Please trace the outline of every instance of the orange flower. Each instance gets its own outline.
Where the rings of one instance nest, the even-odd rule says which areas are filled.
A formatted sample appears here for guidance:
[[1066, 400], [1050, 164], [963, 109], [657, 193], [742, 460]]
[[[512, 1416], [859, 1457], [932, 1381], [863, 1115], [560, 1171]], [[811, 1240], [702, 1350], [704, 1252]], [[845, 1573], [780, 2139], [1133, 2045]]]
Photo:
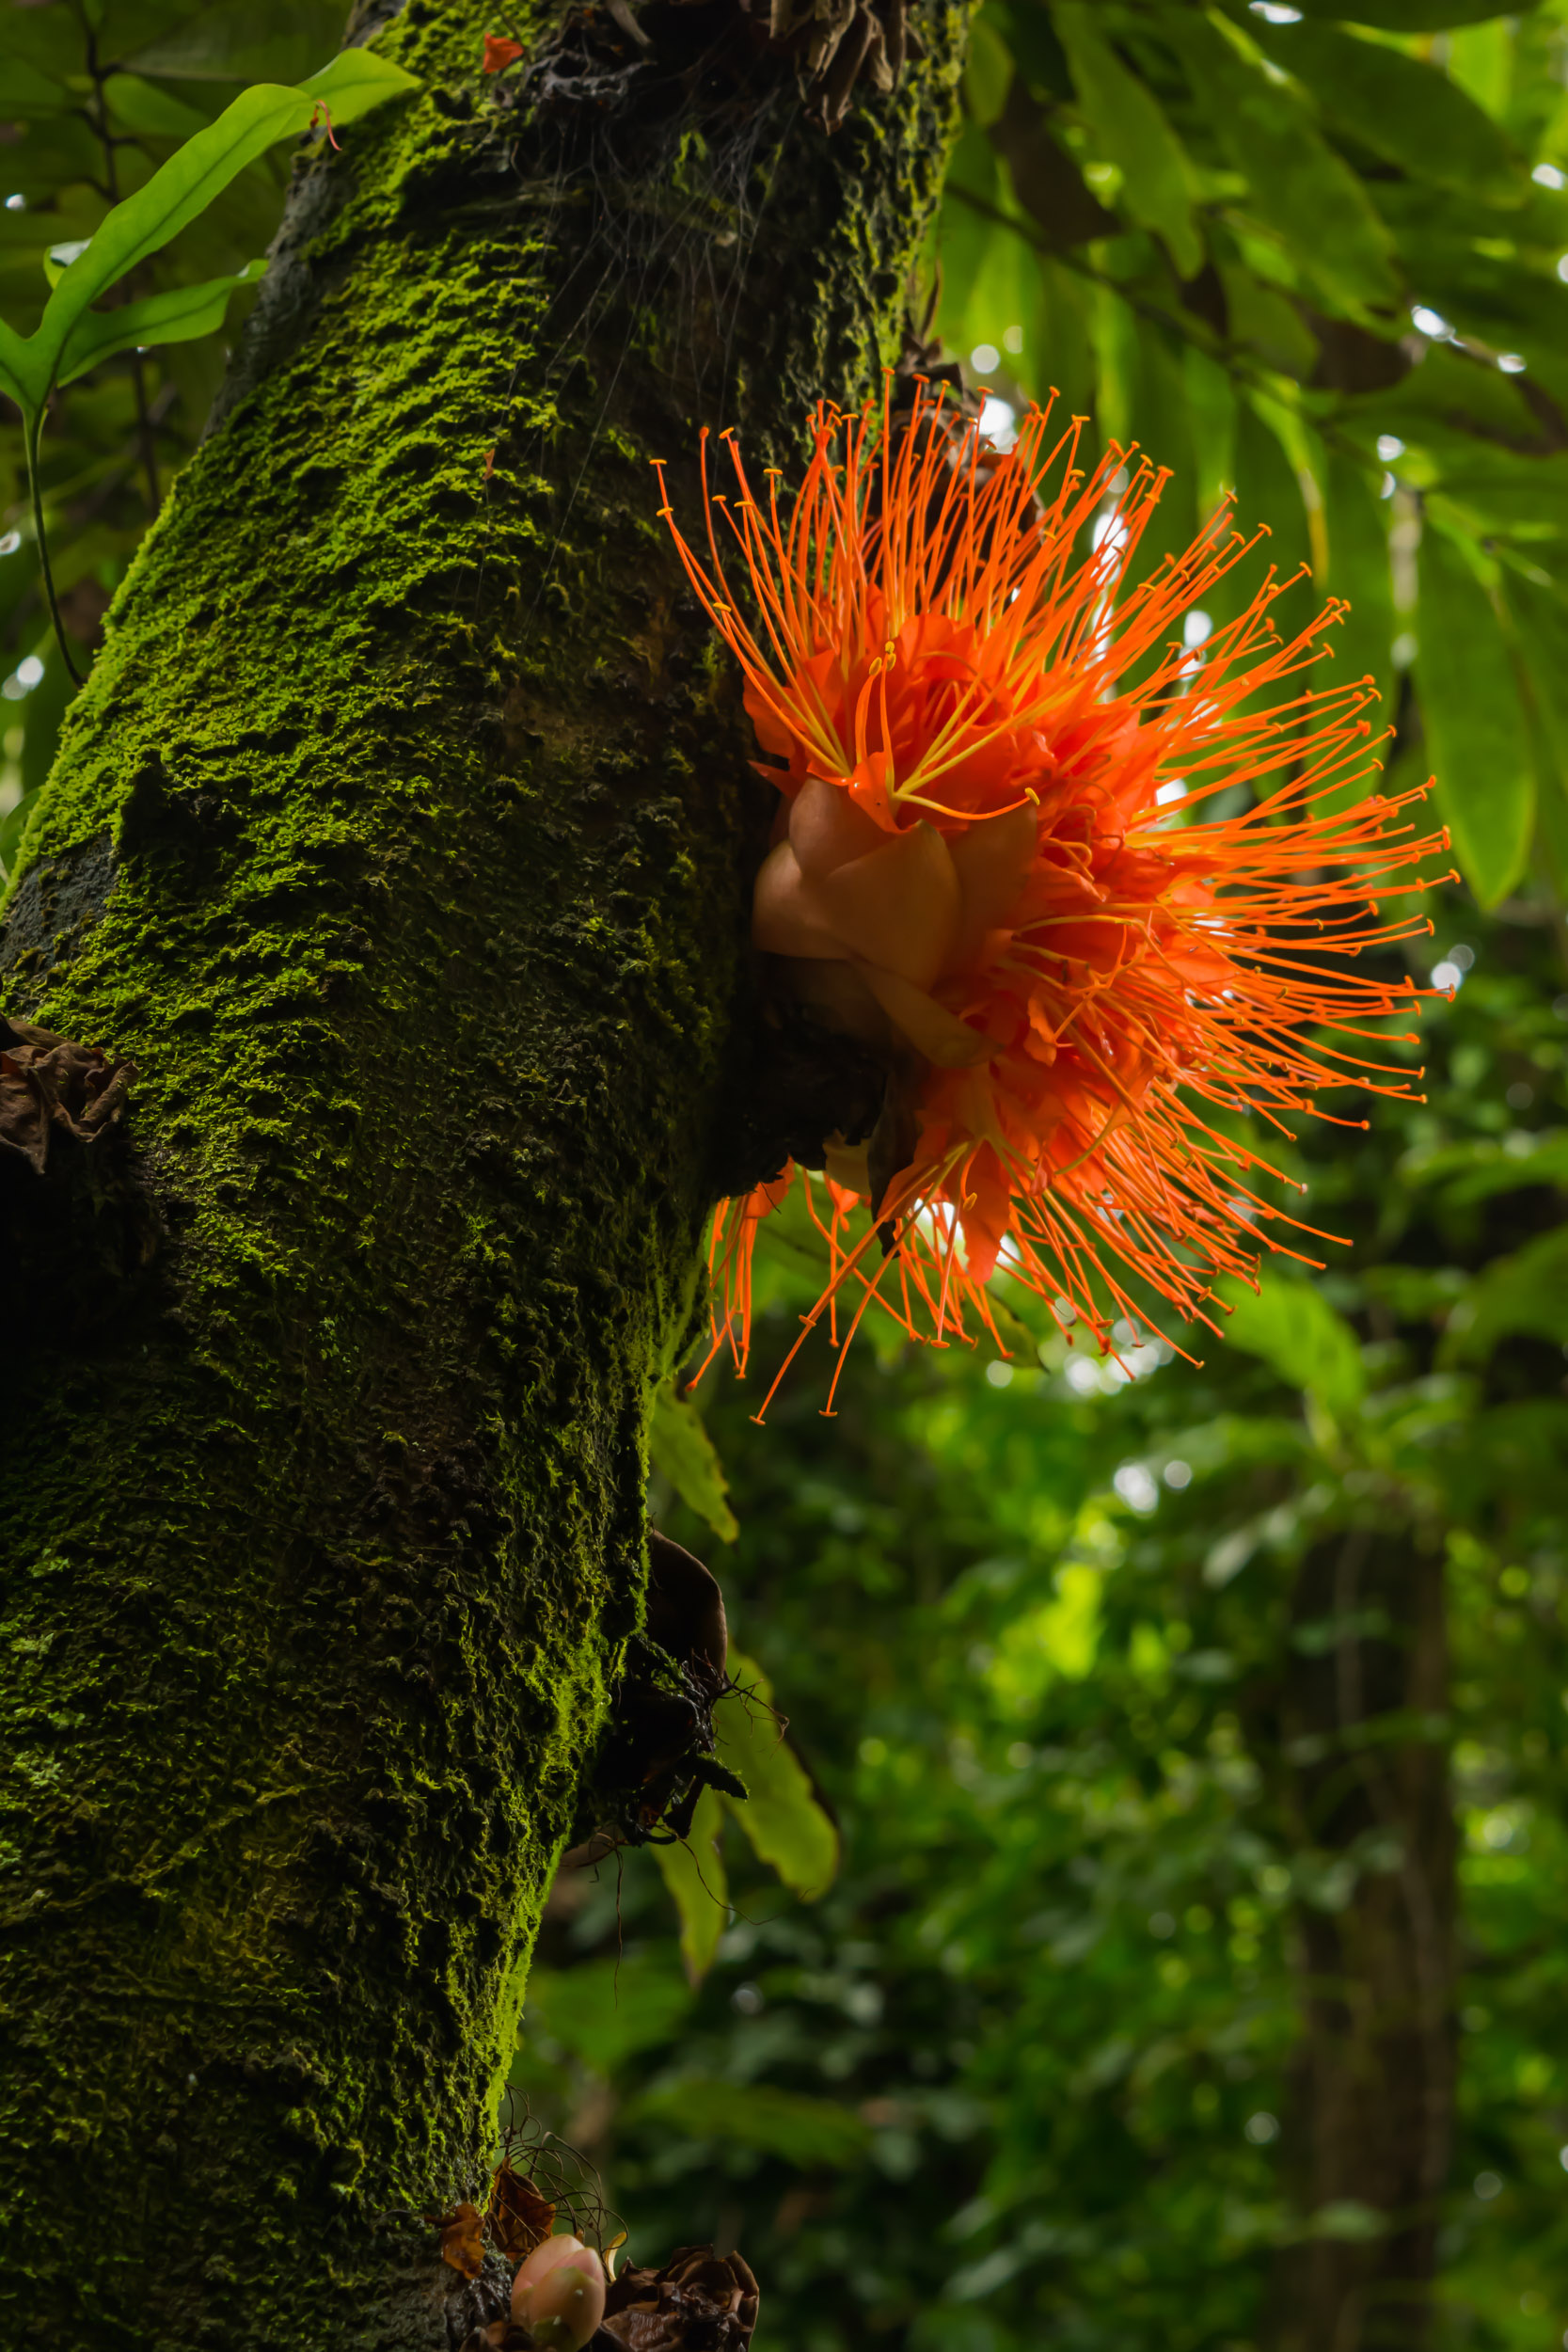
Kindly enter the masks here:
[[524, 44], [513, 38], [487, 33], [483, 38], [483, 48], [482, 72], [487, 76], [503, 71], [524, 54]]
[[[1168, 477], [1127, 449], [1080, 469], [1081, 420], [1051, 444], [1048, 410], [1032, 409], [1003, 454], [916, 389], [913, 411], [816, 412], [813, 458], [792, 507], [755, 500], [734, 443], [735, 500], [705, 491], [708, 563], [669, 523], [694, 587], [744, 671], [746, 706], [784, 803], [755, 890], [752, 936], [820, 1022], [879, 1049], [889, 1071], [888, 1103], [870, 1146], [828, 1139], [825, 1207], [807, 1198], [831, 1248], [831, 1279], [806, 1325], [849, 1302], [851, 1332], [873, 1299], [920, 1337], [995, 1331], [985, 1287], [999, 1265], [1105, 1344], [1116, 1315], [1148, 1320], [1147, 1289], [1199, 1320], [1219, 1274], [1254, 1279], [1259, 1247], [1300, 1254], [1256, 1230], [1280, 1216], [1246, 1180], [1277, 1173], [1244, 1140], [1236, 1115], [1252, 1112], [1278, 1129], [1335, 1087], [1411, 1099], [1406, 1072], [1365, 1060], [1366, 1025], [1408, 1006], [1415, 985], [1351, 971], [1353, 960], [1431, 926], [1380, 914], [1377, 900], [1429, 887], [1414, 870], [1446, 837], [1416, 837], [1404, 812], [1422, 793], [1380, 796], [1369, 747], [1370, 680], [1313, 691], [1298, 683], [1344, 608], [1333, 601], [1296, 637], [1282, 640], [1269, 614], [1283, 587], [1271, 570], [1241, 616], [1189, 644], [1170, 635], [1250, 549], [1222, 507], [1185, 552], [1134, 580], [1136, 548]], [[789, 1168], [715, 1217], [714, 1254], [724, 1302], [714, 1327], [745, 1370], [754, 1233], [792, 1181]], [[750, 627], [725, 587], [721, 532], [744, 558], [759, 618]], [[1237, 786], [1251, 805], [1220, 813]]]

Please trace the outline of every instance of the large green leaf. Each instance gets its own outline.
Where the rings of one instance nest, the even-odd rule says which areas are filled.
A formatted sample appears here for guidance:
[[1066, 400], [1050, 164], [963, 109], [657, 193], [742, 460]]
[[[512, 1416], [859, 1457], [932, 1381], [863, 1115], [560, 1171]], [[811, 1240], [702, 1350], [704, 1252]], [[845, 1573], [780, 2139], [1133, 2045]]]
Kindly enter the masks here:
[[263, 85], [242, 93], [214, 123], [189, 140], [135, 194], [107, 215], [85, 251], [65, 272], [46, 306], [39, 329], [24, 349], [24, 382], [33, 405], [42, 402], [71, 334], [90, 305], [148, 256], [164, 246], [214, 200], [236, 175], [278, 139], [307, 129], [315, 112], [315, 98], [299, 89]]
[[68, 384], [116, 353], [199, 338], [221, 327], [231, 297], [244, 287], [258, 283], [267, 265], [259, 260], [231, 277], [172, 289], [107, 312], [87, 312], [77, 324], [67, 342], [56, 373], [56, 383]]
[[725, 1543], [734, 1543], [739, 1529], [729, 1504], [723, 1470], [696, 1406], [677, 1394], [673, 1381], [665, 1381], [656, 1392], [651, 1414], [649, 1439], [652, 1465], [668, 1482], [677, 1497]]
[[344, 123], [417, 84], [403, 69], [372, 52], [357, 49], [341, 54], [299, 89], [263, 84], [241, 93], [215, 121], [191, 137], [136, 192], [106, 214], [81, 254], [68, 266], [52, 293], [37, 332], [24, 343], [12, 333], [0, 345], [0, 381], [35, 411], [46, 397], [69, 342], [92, 303], [198, 216], [245, 168], [277, 140], [308, 129], [321, 107]]
[[[1505, 13], [1496, 0], [1298, 0], [1303, 15], [1311, 18], [1354, 18], [1354, 22], [1393, 31], [1410, 33], [1436, 30], [1494, 19]], [[1514, 14], [1526, 14], [1539, 0], [1524, 0], [1524, 7], [1510, 11]]]
[[1204, 243], [1193, 212], [1189, 167], [1180, 140], [1149, 87], [1129, 71], [1097, 27], [1094, 10], [1082, 0], [1059, 0], [1053, 18], [1068, 56], [1080, 107], [1101, 156], [1120, 167], [1126, 209], [1133, 220], [1163, 236], [1183, 278], [1196, 277], [1204, 260]]
[[1375, 731], [1394, 718], [1392, 644], [1395, 634], [1393, 596], [1387, 532], [1388, 502], [1380, 497], [1376, 478], [1343, 451], [1335, 450], [1328, 459], [1324, 499], [1329, 553], [1327, 586], [1330, 594], [1348, 599], [1351, 611], [1341, 628], [1328, 639], [1334, 652], [1332, 677], [1337, 682], [1365, 674], [1371, 677], [1381, 696], [1380, 710], [1368, 712]]
[[220, 5], [192, 14], [124, 60], [142, 75], [185, 81], [298, 83], [341, 43], [346, 11], [341, 0], [270, 0], [263, 10], [247, 0], [220, 0]]
[[12, 123], [59, 113], [80, 104], [80, 99], [64, 81], [46, 73], [23, 59], [6, 54], [5, 35], [0, 31], [0, 65], [4, 73], [4, 103], [6, 117]]
[[564, 1969], [536, 1967], [531, 1972], [526, 1992], [525, 2033], [544, 2032], [603, 2076], [610, 2074], [635, 2053], [672, 2038], [691, 2004], [691, 1988], [657, 1951], [638, 1950]]
[[1270, 78], [1261, 59], [1252, 60], [1225, 30], [1196, 12], [1164, 11], [1163, 29], [1182, 53], [1195, 92], [1207, 112], [1213, 134], [1247, 183], [1240, 203], [1285, 242], [1302, 269], [1334, 299], [1353, 307], [1387, 305], [1400, 297], [1391, 239], [1356, 173], [1325, 143], [1294, 93]]
[[800, 2169], [848, 2166], [863, 2152], [871, 2137], [869, 2126], [854, 2111], [839, 2104], [758, 2083], [685, 2076], [645, 2091], [627, 2104], [627, 2120], [659, 2122], [685, 2137], [712, 2138], [774, 2154]]
[[206, 127], [211, 118], [155, 83], [135, 74], [121, 73], [110, 77], [105, 87], [106, 103], [114, 128], [142, 137], [184, 140]]
[[698, 1798], [689, 1836], [685, 1842], [656, 1845], [653, 1850], [658, 1868], [674, 1901], [681, 1923], [681, 1950], [689, 1981], [698, 1984], [710, 1969], [728, 1919], [728, 1889], [721, 1845], [724, 1811], [714, 1790], [705, 1788]]
[[757, 1854], [796, 1893], [809, 1902], [823, 1894], [836, 1874], [839, 1855], [838, 1830], [816, 1798], [810, 1777], [786, 1740], [781, 1723], [770, 1710], [771, 1692], [768, 1679], [756, 1664], [732, 1648], [728, 1666], [739, 1688], [724, 1695], [714, 1710], [716, 1736], [721, 1760], [739, 1774], [747, 1788], [745, 1801], [725, 1801]]
[[1310, 1395], [1336, 1420], [1352, 1417], [1365, 1395], [1366, 1381], [1359, 1346], [1352, 1329], [1309, 1281], [1265, 1266], [1256, 1293], [1233, 1281], [1221, 1286], [1223, 1302], [1232, 1310], [1223, 1327], [1227, 1343], [1265, 1360], [1281, 1378]]
[[1531, 691], [1539, 753], [1538, 766], [1541, 793], [1537, 814], [1556, 854], [1560, 874], [1568, 880], [1568, 605], [1558, 589], [1511, 571], [1503, 575], [1502, 587], [1517, 646]]
[[1534, 818], [1534, 775], [1516, 679], [1492, 597], [1465, 555], [1429, 517], [1420, 545], [1417, 676], [1430, 759], [1437, 776], [1437, 808], [1449, 827], [1455, 857], [1473, 893], [1483, 907], [1496, 905], [1516, 882], [1528, 856]]
[[1568, 1342], [1568, 1227], [1558, 1227], [1511, 1254], [1492, 1262], [1451, 1311], [1442, 1351], [1446, 1362], [1482, 1361], [1503, 1338], [1514, 1335], [1535, 1337], [1557, 1343]]
[[1372, 149], [1416, 176], [1500, 203], [1524, 201], [1529, 184], [1523, 162], [1500, 129], [1466, 92], [1438, 69], [1392, 46], [1318, 23], [1275, 24], [1254, 18], [1251, 31], [1267, 53], [1311, 88], [1328, 115]]

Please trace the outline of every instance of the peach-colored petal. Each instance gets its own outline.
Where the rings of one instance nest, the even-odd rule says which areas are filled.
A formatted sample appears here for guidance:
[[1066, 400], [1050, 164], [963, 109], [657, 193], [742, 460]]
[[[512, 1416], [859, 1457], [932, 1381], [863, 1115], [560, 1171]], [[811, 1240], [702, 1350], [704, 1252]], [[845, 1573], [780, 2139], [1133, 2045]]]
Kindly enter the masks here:
[[789, 808], [788, 837], [803, 875], [816, 881], [854, 858], [873, 852], [886, 842], [886, 833], [851, 798], [847, 788], [816, 775], [806, 780]]
[[1007, 812], [971, 825], [947, 843], [960, 884], [962, 910], [959, 927], [945, 969], [957, 973], [971, 970], [977, 961], [987, 934], [1002, 927], [1016, 907], [1028, 882], [1037, 847], [1037, 811], [1029, 802]]
[[854, 968], [861, 972], [871, 993], [903, 1036], [927, 1059], [939, 1067], [972, 1067], [989, 1058], [993, 1049], [989, 1038], [968, 1025], [925, 991], [887, 968], [864, 963]]
[[922, 988], [928, 987], [944, 966], [962, 914], [959, 885], [948, 847], [934, 827], [923, 820], [873, 852], [836, 867], [812, 885], [812, 902], [822, 909], [837, 937], [859, 957], [895, 972]]
[[752, 939], [763, 951], [785, 956], [828, 959], [847, 956], [847, 946], [820, 917], [820, 912], [802, 875], [790, 841], [780, 842], [768, 854], [758, 874], [753, 895]]

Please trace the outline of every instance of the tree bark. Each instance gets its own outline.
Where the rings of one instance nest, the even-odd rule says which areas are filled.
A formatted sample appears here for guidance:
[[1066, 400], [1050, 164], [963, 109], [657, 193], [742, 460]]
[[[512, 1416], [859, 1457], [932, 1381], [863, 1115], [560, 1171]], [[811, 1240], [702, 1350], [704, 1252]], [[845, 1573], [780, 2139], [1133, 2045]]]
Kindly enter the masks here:
[[652, 454], [690, 499], [697, 422], [739, 422], [753, 453], [788, 458], [811, 401], [871, 389], [939, 179], [963, 17], [932, 10], [923, 58], [830, 142], [807, 121], [788, 63], [754, 54], [661, 96], [558, 104], [543, 130], [478, 60], [490, 16], [463, 0], [417, 0], [377, 38], [423, 85], [301, 167], [267, 293], [219, 425], [180, 480], [126, 586], [29, 841], [0, 938], [0, 1010], [134, 1060], [128, 1142], [55, 1143], [43, 1176], [0, 1152], [0, 1214], [13, 1264], [0, 1373], [4, 1956], [0, 1988], [0, 2338], [35, 2346], [423, 2347], [445, 2342], [432, 2209], [478, 2178], [544, 1893], [643, 1591], [645, 1405], [698, 1311], [701, 1232], [737, 1062], [749, 866], [759, 850], [747, 729], [657, 521]]
[[1303, 2232], [1278, 2257], [1268, 2344], [1276, 2352], [1420, 2352], [1431, 2341], [1439, 2205], [1450, 2162], [1455, 2070], [1453, 2013], [1456, 1839], [1448, 1782], [1448, 1681], [1443, 1556], [1402, 1534], [1356, 1528], [1315, 1549], [1304, 1563], [1294, 1597], [1280, 1736], [1302, 1891], [1295, 1920], [1303, 2034], [1291, 2066], [1282, 2146], [1284, 2182]]

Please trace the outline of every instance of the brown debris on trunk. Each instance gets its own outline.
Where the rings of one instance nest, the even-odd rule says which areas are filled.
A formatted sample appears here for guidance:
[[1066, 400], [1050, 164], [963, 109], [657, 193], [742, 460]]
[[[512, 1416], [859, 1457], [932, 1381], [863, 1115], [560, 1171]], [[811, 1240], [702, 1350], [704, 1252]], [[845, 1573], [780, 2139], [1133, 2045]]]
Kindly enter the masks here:
[[19, 1154], [40, 1176], [45, 1173], [52, 1142], [64, 1134], [82, 1143], [92, 1143], [122, 1116], [135, 1068], [130, 1062], [111, 1062], [101, 1048], [83, 1046], [30, 1024], [10, 1022], [0, 1014], [0, 1152]]

